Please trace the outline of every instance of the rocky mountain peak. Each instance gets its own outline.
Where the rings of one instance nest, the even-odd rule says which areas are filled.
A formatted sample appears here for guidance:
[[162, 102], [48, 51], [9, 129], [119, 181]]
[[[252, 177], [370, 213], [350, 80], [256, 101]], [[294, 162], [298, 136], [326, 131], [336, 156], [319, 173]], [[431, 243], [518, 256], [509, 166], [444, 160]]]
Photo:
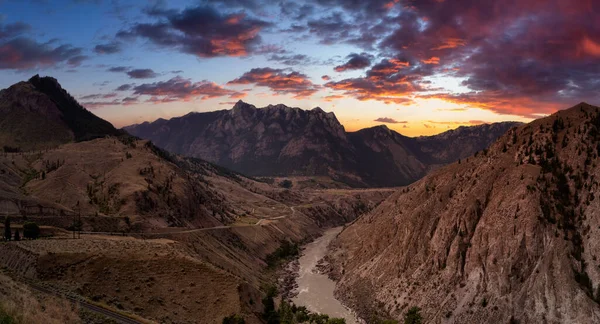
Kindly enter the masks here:
[[253, 105], [247, 103], [241, 100], [239, 100], [233, 107], [231, 110], [231, 114], [235, 116], [236, 115], [246, 116], [253, 115], [257, 108]]

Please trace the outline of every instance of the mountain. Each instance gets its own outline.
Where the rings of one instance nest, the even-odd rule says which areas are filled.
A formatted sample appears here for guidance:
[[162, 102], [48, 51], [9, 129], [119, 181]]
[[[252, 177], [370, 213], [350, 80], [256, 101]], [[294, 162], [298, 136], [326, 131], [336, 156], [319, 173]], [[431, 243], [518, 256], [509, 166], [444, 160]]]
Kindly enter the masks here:
[[589, 323], [600, 317], [600, 273], [598, 236], [600, 232], [600, 200], [598, 194], [600, 143], [600, 108], [582, 103], [576, 106], [510, 130], [486, 150], [434, 171], [419, 181], [397, 191], [371, 212], [362, 216], [343, 231], [333, 243], [333, 250], [328, 258], [332, 266], [331, 276], [338, 280], [337, 295], [365, 318], [400, 318], [412, 306], [420, 307], [425, 323]]
[[122, 132], [113, 127], [110, 123], [96, 116], [78, 104], [76, 100], [66, 92], [54, 78], [35, 75], [28, 82], [20, 82], [6, 89], [0, 91], [0, 146], [10, 150], [27, 150], [51, 147], [74, 141], [78, 141], [111, 135], [118, 135]]
[[392, 186], [408, 184], [420, 178], [432, 168], [455, 161], [462, 156], [467, 156], [485, 148], [517, 123], [501, 123], [460, 129], [429, 137], [411, 138], [403, 136], [385, 126], [379, 126], [350, 133], [346, 132], [333, 113], [326, 113], [321, 109], [304, 110], [283, 105], [270, 105], [260, 109], [239, 100], [232, 109], [203, 113], [192, 113], [168, 120], [161, 119], [123, 128], [130, 134], [153, 141], [160, 147], [174, 153], [201, 158], [250, 176], [327, 176], [353, 186]]
[[[42, 235], [53, 239], [3, 241], [0, 247], [0, 291], [15, 291], [16, 286], [4, 277], [8, 277], [24, 286], [43, 287], [43, 291], [61, 298], [66, 295], [127, 316], [136, 316], [144, 322], [179, 323], [221, 323], [226, 316], [240, 315], [249, 323], [260, 323], [266, 286], [274, 283], [272, 266], [283, 259], [281, 246], [296, 246], [320, 236], [324, 228], [343, 225], [370, 210], [394, 191], [389, 189], [333, 190], [286, 189], [278, 185], [258, 181], [200, 159], [183, 157], [168, 153], [150, 142], [123, 133], [83, 108], [64, 91], [55, 79], [35, 77], [2, 91], [2, 138], [8, 146], [0, 156], [0, 205], [2, 234], [5, 218], [10, 218], [13, 236], [17, 228], [22, 234], [25, 221], [40, 224]], [[22, 303], [23, 296], [18, 299], [2, 301], [2, 306]], [[82, 322], [105, 322], [95, 318], [82, 318]], [[68, 231], [82, 229], [81, 238]], [[60, 315], [62, 309], [51, 310]]]

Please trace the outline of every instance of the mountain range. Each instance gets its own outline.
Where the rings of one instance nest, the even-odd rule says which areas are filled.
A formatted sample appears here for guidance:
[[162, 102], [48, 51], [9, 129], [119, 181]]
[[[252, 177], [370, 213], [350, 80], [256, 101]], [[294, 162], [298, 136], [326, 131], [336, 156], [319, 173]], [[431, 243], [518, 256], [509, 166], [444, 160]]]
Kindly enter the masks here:
[[434, 136], [412, 138], [404, 136], [383, 125], [347, 133], [333, 113], [327, 113], [318, 107], [311, 110], [304, 110], [279, 104], [259, 108], [239, 100], [232, 109], [200, 113], [193, 113], [167, 120], [163, 119], [124, 127], [129, 134], [153, 141], [156, 145], [171, 152], [187, 156], [198, 157], [250, 176], [326, 176], [352, 186], [395, 186], [409, 184], [419, 179], [432, 169], [471, 155], [486, 148], [509, 129], [520, 124], [513, 122], [506, 122], [459, 128]]

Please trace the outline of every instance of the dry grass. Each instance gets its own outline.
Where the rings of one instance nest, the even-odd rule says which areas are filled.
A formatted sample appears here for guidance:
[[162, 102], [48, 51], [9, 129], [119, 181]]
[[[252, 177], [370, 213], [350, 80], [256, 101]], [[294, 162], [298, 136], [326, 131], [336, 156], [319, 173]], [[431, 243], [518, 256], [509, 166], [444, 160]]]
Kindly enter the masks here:
[[16, 282], [4, 274], [0, 274], [0, 315], [0, 323], [29, 324], [35, 324], [39, 323], [48, 324], [79, 323], [83, 323], [78, 315], [78, 311], [76, 307], [67, 301], [52, 297], [44, 296], [36, 296], [24, 285]]

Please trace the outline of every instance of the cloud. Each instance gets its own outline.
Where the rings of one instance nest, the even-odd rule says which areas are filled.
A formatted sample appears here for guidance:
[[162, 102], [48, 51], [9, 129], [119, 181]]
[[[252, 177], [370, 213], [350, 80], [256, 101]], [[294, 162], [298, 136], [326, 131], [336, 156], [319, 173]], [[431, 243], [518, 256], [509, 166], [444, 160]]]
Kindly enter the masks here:
[[234, 85], [243, 84], [253, 84], [270, 88], [274, 93], [281, 95], [285, 95], [289, 94], [298, 99], [310, 97], [310, 96], [319, 91], [320, 87], [312, 83], [307, 76], [301, 73], [289, 70], [268, 68], [254, 68], [244, 74], [240, 77], [234, 80], [228, 82], [228, 84]]
[[202, 100], [227, 96], [231, 98], [239, 98], [243, 96], [240, 92], [224, 88], [218, 84], [208, 81], [193, 82], [189, 79], [185, 79], [178, 76], [167, 81], [163, 81], [138, 85], [133, 88], [135, 95], [144, 95], [151, 96], [149, 102], [157, 103], [161, 102], [188, 101], [198, 98]]
[[182, 11], [160, 8], [151, 8], [145, 11], [150, 18], [158, 19], [154, 23], [136, 23], [129, 29], [118, 32], [117, 37], [124, 39], [141, 38], [149, 41], [155, 45], [169, 49], [176, 49], [182, 52], [200, 57], [235, 56], [246, 56], [253, 52], [261, 43], [260, 31], [271, 24], [243, 13], [222, 13], [212, 6], [206, 5], [201, 5], [196, 7], [189, 7]]
[[53, 42], [41, 43], [31, 39], [22, 37], [18, 37], [4, 41], [0, 41], [0, 69], [26, 69], [42, 67], [50, 67], [61, 63], [65, 63], [71, 66], [77, 66], [88, 57], [82, 55], [82, 49], [68, 44], [56, 45], [52, 45]]
[[126, 73], [130, 78], [139, 79], [145, 79], [154, 78], [158, 76], [157, 72], [156, 74], [152, 69], [136, 69], [126, 72]]
[[129, 67], [121, 66], [115, 66], [117, 67], [112, 67], [106, 70], [109, 72], [115, 72], [120, 73], [128, 71], [130, 69]]
[[345, 64], [336, 66], [334, 69], [337, 72], [343, 72], [349, 70], [354, 70], [363, 69], [371, 65], [371, 61], [373, 58], [373, 56], [366, 53], [357, 54], [353, 53], [347, 56], [348, 61]]
[[[324, 44], [348, 43], [363, 46], [371, 46], [387, 61], [372, 67], [361, 77], [329, 83], [325, 86], [361, 100], [376, 100], [395, 103], [399, 98], [435, 98], [505, 114], [517, 115], [531, 118], [569, 106], [574, 102], [600, 100], [600, 25], [596, 23], [600, 8], [592, 1], [571, 2], [563, 1], [512, 0], [493, 4], [468, 0], [444, 1], [433, 0], [413, 1], [405, 0], [393, 1], [315, 0], [310, 2], [318, 6], [311, 17], [304, 22], [294, 22], [297, 26], [305, 27]], [[460, 92], [454, 93], [456, 87], [439, 88], [435, 91], [424, 84], [430, 77], [444, 77], [444, 83], [458, 82], [461, 87]], [[393, 63], [394, 59], [407, 63], [405, 67]], [[345, 70], [344, 64], [338, 70]]]
[[274, 54], [270, 56], [269, 55], [268, 60], [277, 62], [286, 65], [294, 66], [301, 65], [307, 65], [315, 63], [309, 56], [302, 54], [284, 55]]
[[117, 94], [115, 93], [109, 93], [105, 94], [95, 94], [85, 95], [80, 97], [81, 100], [100, 99], [108, 99], [117, 97]]
[[330, 76], [327, 75], [323, 75], [321, 78], [322, 80], [327, 81], [331, 80]]
[[17, 22], [15, 23], [3, 25], [0, 24], [0, 40], [7, 38], [12, 38], [24, 33], [30, 30], [31, 26], [28, 24], [21, 22]]
[[324, 101], [329, 102], [335, 101], [340, 99], [344, 99], [345, 97], [341, 95], [329, 95], [324, 97], [323, 96]]
[[404, 124], [408, 122], [404, 121], [398, 121], [392, 118], [386, 117], [381, 117], [374, 120], [376, 122], [386, 123], [395, 124]]
[[109, 43], [96, 45], [94, 48], [94, 52], [98, 54], [113, 54], [121, 52], [121, 44], [118, 42], [114, 41]]
[[132, 84], [123, 84], [119, 86], [114, 90], [117, 91], [127, 91], [132, 89], [134, 85]]

